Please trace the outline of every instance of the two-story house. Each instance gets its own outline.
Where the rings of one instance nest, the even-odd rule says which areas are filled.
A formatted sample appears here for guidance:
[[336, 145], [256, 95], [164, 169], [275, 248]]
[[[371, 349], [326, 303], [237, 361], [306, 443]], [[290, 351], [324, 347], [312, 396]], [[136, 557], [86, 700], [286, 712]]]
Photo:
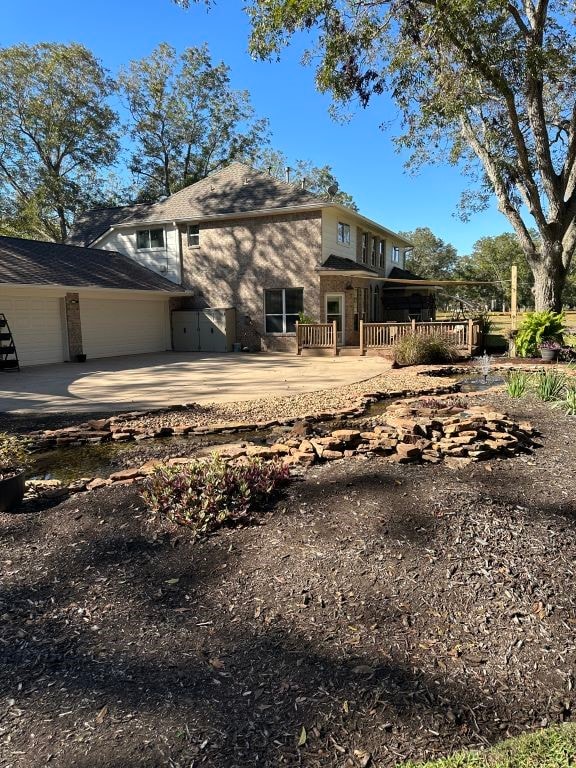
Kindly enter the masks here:
[[300, 312], [319, 322], [337, 320], [341, 345], [357, 345], [359, 321], [400, 321], [415, 317], [427, 321], [433, 313], [433, 301], [429, 289], [409, 285], [417, 277], [404, 270], [404, 259], [410, 243], [392, 231], [350, 209], [307, 192], [298, 185], [289, 184], [237, 162], [157, 203], [87, 211], [76, 223], [70, 243], [120, 252], [192, 293], [186, 309], [234, 307], [236, 311], [236, 339], [251, 349], [294, 350], [294, 328]]

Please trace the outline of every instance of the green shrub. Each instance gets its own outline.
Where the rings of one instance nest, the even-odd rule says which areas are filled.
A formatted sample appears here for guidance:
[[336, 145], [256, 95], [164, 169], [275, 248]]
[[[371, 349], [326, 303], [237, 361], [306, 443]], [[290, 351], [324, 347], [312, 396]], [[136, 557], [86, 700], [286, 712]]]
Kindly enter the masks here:
[[508, 395], [513, 398], [520, 398], [525, 395], [531, 381], [531, 375], [525, 371], [509, 371], [506, 375], [505, 379], [506, 381], [506, 390]]
[[554, 367], [553, 369], [541, 371], [536, 374], [535, 381], [534, 390], [537, 396], [544, 402], [550, 402], [558, 400], [562, 398], [566, 389], [567, 379], [566, 375]]
[[317, 323], [317, 321], [313, 316], [309, 315], [302, 311], [301, 310], [298, 314], [298, 322], [301, 324], [313, 324]]
[[163, 529], [174, 530], [177, 525], [188, 526], [196, 536], [208, 533], [220, 527], [249, 519], [256, 506], [262, 503], [283, 483], [289, 479], [289, 469], [279, 461], [265, 462], [257, 458], [248, 459], [244, 464], [231, 465], [218, 456], [214, 455], [207, 460], [193, 460], [190, 464], [173, 467], [161, 465], [145, 481], [142, 496], [152, 512], [155, 520]]
[[522, 322], [515, 337], [516, 350], [518, 355], [522, 357], [531, 357], [537, 355], [540, 343], [546, 339], [555, 340], [562, 344], [563, 334], [565, 330], [564, 314], [548, 310], [546, 311], [528, 313]]
[[393, 349], [395, 361], [402, 365], [414, 365], [434, 363], [452, 362], [458, 356], [456, 344], [450, 337], [439, 334], [424, 334], [416, 332], [406, 334], [398, 340]]

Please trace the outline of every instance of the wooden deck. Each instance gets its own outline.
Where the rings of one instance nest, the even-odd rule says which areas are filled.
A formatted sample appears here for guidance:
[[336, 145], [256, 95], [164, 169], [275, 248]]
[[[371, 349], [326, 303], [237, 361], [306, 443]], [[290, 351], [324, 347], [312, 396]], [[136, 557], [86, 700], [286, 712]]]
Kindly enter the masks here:
[[356, 347], [338, 345], [336, 323], [296, 324], [297, 354], [301, 355], [304, 350], [315, 350], [319, 353], [337, 355], [341, 353], [362, 355], [369, 354], [371, 350], [390, 351], [403, 336], [412, 333], [418, 333], [424, 335], [440, 335], [448, 337], [464, 355], [470, 356], [479, 345], [480, 337], [480, 325], [478, 321], [470, 319], [461, 321], [442, 321], [418, 322], [414, 320], [404, 323], [366, 323], [360, 320], [360, 344]]

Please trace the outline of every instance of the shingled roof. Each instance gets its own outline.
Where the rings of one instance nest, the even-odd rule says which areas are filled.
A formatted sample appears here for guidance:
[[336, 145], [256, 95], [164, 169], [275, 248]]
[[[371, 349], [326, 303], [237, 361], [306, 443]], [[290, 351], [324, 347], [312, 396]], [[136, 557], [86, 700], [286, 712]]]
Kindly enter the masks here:
[[316, 205], [320, 207], [327, 203], [323, 198], [313, 195], [294, 184], [286, 183], [239, 162], [234, 162], [226, 167], [154, 204], [145, 204], [114, 208], [88, 210], [77, 219], [69, 239], [71, 243], [88, 246], [115, 224], [139, 224], [186, 220], [234, 213], [243, 214], [256, 211]]
[[332, 254], [317, 268], [321, 270], [342, 271], [349, 271], [364, 272], [378, 276], [379, 274], [377, 271], [361, 263], [356, 262], [350, 259]]
[[151, 208], [151, 203], [123, 206], [91, 209], [79, 215], [76, 219], [73, 227], [68, 237], [68, 243], [72, 245], [88, 246], [115, 225], [141, 210]]
[[158, 291], [173, 293], [182, 293], [181, 287], [158, 275], [115, 251], [102, 250], [42, 241], [5, 237], [0, 237], [0, 283], [9, 284], [58, 285], [80, 287]]

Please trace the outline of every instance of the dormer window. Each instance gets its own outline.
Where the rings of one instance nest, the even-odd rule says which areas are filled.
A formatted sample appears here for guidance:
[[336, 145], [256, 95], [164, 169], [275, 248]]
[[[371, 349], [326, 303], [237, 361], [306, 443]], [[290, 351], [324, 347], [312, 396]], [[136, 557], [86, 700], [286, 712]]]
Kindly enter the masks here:
[[200, 243], [200, 230], [199, 225], [188, 225], [188, 245], [191, 247], [199, 247]]
[[400, 259], [400, 248], [396, 246], [393, 246], [391, 254], [391, 258], [392, 262], [397, 263], [399, 263]]
[[137, 250], [164, 249], [164, 231], [161, 227], [160, 229], [155, 229], [137, 230]]

